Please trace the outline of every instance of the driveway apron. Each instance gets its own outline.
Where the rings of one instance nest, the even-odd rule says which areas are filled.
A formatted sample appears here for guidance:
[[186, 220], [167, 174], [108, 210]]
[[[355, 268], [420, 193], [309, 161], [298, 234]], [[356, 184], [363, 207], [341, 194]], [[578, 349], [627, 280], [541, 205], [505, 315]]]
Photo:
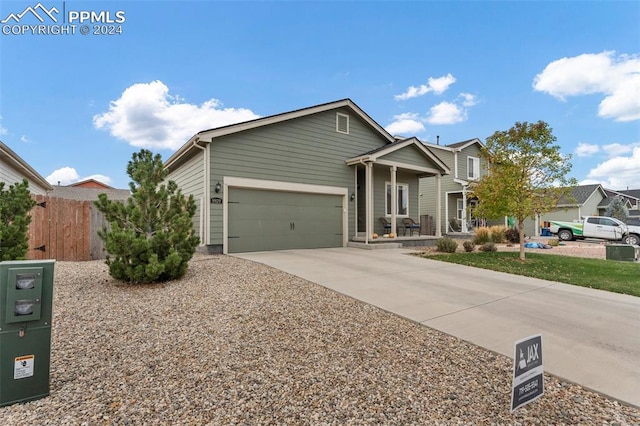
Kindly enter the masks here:
[[542, 334], [545, 371], [625, 402], [640, 406], [640, 298], [631, 296], [419, 258], [410, 255], [413, 251], [405, 249], [367, 250], [352, 248], [297, 250], [245, 253], [235, 256], [268, 265], [289, 273], [512, 358], [515, 341], [538, 333]]

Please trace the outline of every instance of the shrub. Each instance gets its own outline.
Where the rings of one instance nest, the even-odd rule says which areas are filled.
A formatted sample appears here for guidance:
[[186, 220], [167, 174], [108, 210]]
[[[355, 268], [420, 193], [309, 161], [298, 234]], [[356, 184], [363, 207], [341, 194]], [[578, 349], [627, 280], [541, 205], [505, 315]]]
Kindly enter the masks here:
[[519, 233], [518, 229], [511, 227], [513, 228], [508, 228], [505, 232], [505, 237], [507, 241], [511, 243], [516, 244], [520, 242]]
[[5, 183], [0, 181], [0, 261], [13, 260], [23, 260], [28, 250], [28, 227], [32, 219], [28, 212], [36, 205], [35, 201], [31, 198], [28, 181], [24, 178], [23, 181], [10, 186], [7, 190], [4, 189]]
[[504, 243], [505, 241], [505, 237], [506, 227], [502, 225], [497, 225], [495, 226], [491, 226], [489, 230], [490, 234], [490, 240], [495, 243]]
[[471, 241], [466, 241], [463, 243], [463, 247], [465, 251], [466, 252], [473, 252], [475, 249], [475, 244]]
[[490, 231], [488, 227], [479, 227], [475, 229], [475, 234], [473, 240], [474, 244], [476, 245], [480, 245], [490, 241]]
[[548, 240], [547, 244], [553, 247], [557, 247], [559, 244], [559, 240], [557, 238], [553, 238]]
[[436, 246], [438, 251], [446, 253], [455, 253], [458, 245], [453, 239], [444, 237], [446, 238], [441, 238], [436, 241]]
[[496, 252], [497, 250], [497, 248], [494, 242], [485, 242], [479, 249], [480, 251], [485, 252]]
[[104, 213], [110, 227], [98, 231], [98, 235], [104, 240], [108, 254], [106, 262], [111, 276], [116, 279], [132, 283], [145, 283], [165, 281], [182, 277], [199, 241], [193, 230], [192, 220], [197, 206], [192, 196], [184, 197], [174, 181], [163, 182], [167, 174], [159, 154], [154, 157], [150, 151], [142, 149], [139, 153], [134, 153], [132, 161], [128, 163], [127, 172], [132, 180], [130, 187], [132, 195], [126, 203], [109, 200], [106, 194], [100, 194], [95, 204], [99, 211]]

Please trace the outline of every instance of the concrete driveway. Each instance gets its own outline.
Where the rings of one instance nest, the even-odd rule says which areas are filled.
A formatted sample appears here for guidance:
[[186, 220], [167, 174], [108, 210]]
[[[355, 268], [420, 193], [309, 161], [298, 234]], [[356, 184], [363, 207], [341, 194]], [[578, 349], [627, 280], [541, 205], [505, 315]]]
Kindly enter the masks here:
[[543, 357], [545, 371], [631, 404], [640, 406], [640, 298], [591, 289], [423, 259], [408, 255], [413, 251], [404, 249], [382, 250], [365, 250], [353, 248], [295, 250], [239, 254], [235, 256], [271, 266], [494, 351], [513, 358], [514, 341], [541, 332], [543, 340]]

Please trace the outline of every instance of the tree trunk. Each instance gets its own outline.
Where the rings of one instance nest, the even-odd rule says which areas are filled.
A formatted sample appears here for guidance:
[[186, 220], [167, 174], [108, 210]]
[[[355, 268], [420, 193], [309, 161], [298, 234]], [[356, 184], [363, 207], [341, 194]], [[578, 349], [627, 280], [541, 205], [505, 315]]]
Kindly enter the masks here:
[[525, 259], [525, 250], [524, 246], [525, 242], [524, 227], [524, 220], [518, 219], [519, 242], [519, 243], [519, 249], [520, 247], [519, 254], [519, 259], [522, 261], [526, 260]]

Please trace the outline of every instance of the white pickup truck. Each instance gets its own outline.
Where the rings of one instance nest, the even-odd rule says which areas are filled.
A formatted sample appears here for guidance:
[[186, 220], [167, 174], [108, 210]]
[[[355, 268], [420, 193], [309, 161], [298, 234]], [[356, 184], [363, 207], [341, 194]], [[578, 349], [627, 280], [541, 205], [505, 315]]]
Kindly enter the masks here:
[[640, 245], [640, 226], [632, 225], [628, 225], [617, 219], [608, 217], [596, 216], [587, 216], [581, 221], [574, 222], [556, 221], [550, 221], [550, 233], [557, 235], [559, 240], [567, 241], [577, 239], [590, 238], [594, 238], [606, 240], [621, 241], [626, 244]]

